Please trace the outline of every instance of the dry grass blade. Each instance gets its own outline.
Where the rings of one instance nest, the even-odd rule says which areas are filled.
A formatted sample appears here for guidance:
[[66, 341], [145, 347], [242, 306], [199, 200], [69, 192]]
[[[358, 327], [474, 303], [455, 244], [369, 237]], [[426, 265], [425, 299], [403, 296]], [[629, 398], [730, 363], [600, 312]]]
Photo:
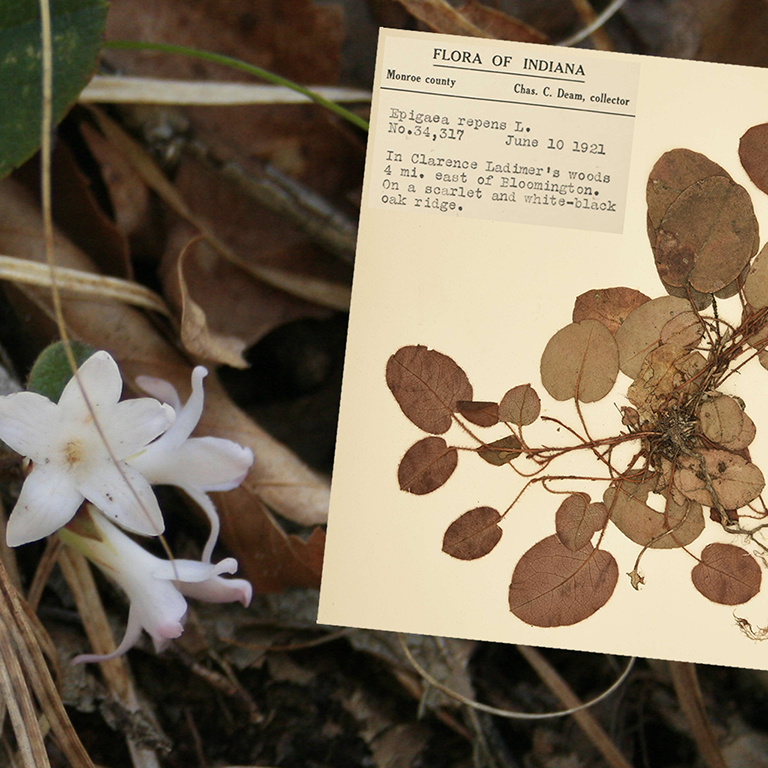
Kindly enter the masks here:
[[[5, 569], [0, 565], [0, 609], [3, 619], [3, 630], [7, 637], [0, 638], [3, 649], [13, 648], [18, 656], [18, 660], [58, 743], [66, 758], [73, 768], [93, 768], [93, 763], [79, 739], [67, 715], [42, 653], [36, 634], [43, 628], [34, 626]], [[39, 766], [47, 766], [47, 761], [32, 764]]]
[[268, 267], [242, 259], [212, 231], [210, 227], [196, 216], [176, 189], [141, 146], [103, 113], [93, 110], [103, 132], [126, 157], [148, 186], [158, 194], [170, 208], [196, 228], [215, 251], [221, 256], [267, 284], [303, 299], [336, 310], [345, 311], [349, 309], [350, 289], [346, 286], [333, 284], [323, 280], [293, 274], [286, 271]]
[[[80, 103], [129, 103], [158, 104], [182, 106], [227, 106], [249, 104], [273, 104], [312, 103], [308, 97], [284, 86], [224, 82], [190, 81], [121, 76], [100, 76], [96, 75], [80, 94], [79, 99]], [[329, 100], [337, 102], [370, 102], [372, 92], [360, 89], [318, 86], [311, 88], [314, 92]]]
[[11, 256], [0, 255], [0, 280], [51, 288], [54, 279], [61, 293], [97, 300], [119, 301], [131, 305], [158, 312], [171, 317], [171, 312], [161, 297], [152, 291], [134, 282], [102, 275], [98, 275], [64, 267], [55, 267], [55, 277], [51, 275], [52, 270], [48, 265], [32, 263], [27, 260]]
[[707, 768], [727, 768], [727, 764], [719, 745], [717, 737], [707, 716], [694, 663], [669, 662], [669, 668], [676, 693], [682, 710], [690, 727], [701, 757]]
[[34, 768], [42, 768], [50, 765], [34, 705], [6, 622], [14, 619], [9, 613], [7, 605], [3, 602], [0, 606], [0, 690], [12, 724], [22, 762], [25, 767]]
[[[545, 684], [558, 698], [565, 706], [572, 708], [580, 706], [581, 702], [570, 687], [557, 672], [536, 649], [530, 647], [518, 645], [518, 650], [535, 670]], [[630, 764], [602, 728], [592, 714], [582, 708], [572, 714], [579, 725], [608, 763], [615, 768], [632, 768]]]
[[[572, 3], [587, 28], [596, 21], [597, 17], [593, 8], [589, 0], [572, 0]], [[614, 47], [610, 38], [603, 28], [599, 27], [589, 35], [594, 43], [596, 48], [600, 50], [613, 50]]]

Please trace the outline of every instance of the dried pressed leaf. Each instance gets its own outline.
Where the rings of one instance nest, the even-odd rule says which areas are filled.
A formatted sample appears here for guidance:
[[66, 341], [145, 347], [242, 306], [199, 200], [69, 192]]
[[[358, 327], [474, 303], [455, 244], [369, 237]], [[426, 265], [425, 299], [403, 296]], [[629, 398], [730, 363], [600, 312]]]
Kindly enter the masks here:
[[578, 323], [573, 323], [558, 331], [547, 344], [541, 359], [541, 373], [542, 383], [552, 397], [561, 401], [575, 398], [586, 403], [598, 401], [610, 392], [617, 378], [619, 367], [619, 351], [613, 336], [603, 324], [596, 320], [585, 320]]
[[747, 300], [754, 309], [759, 309], [768, 306], [768, 244], [766, 244], [752, 261], [750, 269], [746, 276], [744, 284], [744, 293]]
[[696, 346], [702, 337], [704, 332], [704, 327], [698, 315], [694, 311], [680, 313], [665, 324], [661, 331], [660, 340], [662, 344], [674, 344], [678, 346], [687, 348]]
[[452, 523], [445, 532], [443, 540], [442, 551], [455, 558], [463, 560], [475, 560], [490, 553], [502, 537], [502, 531], [498, 524], [501, 517], [498, 511], [489, 507], [478, 507], [463, 514]]
[[443, 485], [449, 478], [457, 466], [458, 458], [458, 453], [455, 448], [448, 446], [443, 438], [437, 437], [427, 437], [417, 442], [409, 448], [400, 463], [398, 469], [398, 479], [401, 490], [420, 495], [430, 493]]
[[511, 612], [523, 621], [534, 626], [548, 627], [573, 625], [589, 617], [605, 604], [613, 593], [618, 579], [618, 567], [612, 555], [604, 550], [596, 550], [590, 544], [574, 552], [563, 545], [557, 536], [553, 535], [538, 542], [521, 557], [514, 571], [509, 590], [509, 603]]
[[608, 515], [606, 506], [601, 502], [590, 504], [588, 494], [572, 494], [565, 499], [558, 509], [556, 515], [556, 533], [561, 542], [571, 551], [576, 551], [589, 544], [592, 535], [603, 527], [607, 521]]
[[705, 522], [701, 505], [693, 501], [685, 500], [685, 504], [680, 505], [670, 496], [665, 502], [666, 513], [659, 512], [645, 503], [648, 495], [648, 483], [639, 485], [624, 482], [611, 486], [604, 492], [604, 502], [608, 509], [611, 520], [622, 533], [635, 543], [655, 549], [665, 549], [686, 546], [695, 540], [704, 530]]
[[540, 398], [530, 384], [525, 384], [514, 387], [505, 394], [499, 405], [499, 420], [521, 426], [527, 426], [534, 422], [539, 416], [541, 408]]
[[726, 448], [730, 451], [738, 451], [748, 446], [756, 436], [756, 428], [753, 421], [746, 414], [736, 399], [722, 395], [703, 402], [698, 414], [702, 432], [711, 441]]
[[685, 189], [698, 182], [713, 176], [721, 176], [730, 179], [729, 174], [721, 167], [702, 154], [683, 148], [678, 148], [667, 152], [658, 159], [649, 176], [646, 192], [648, 211], [648, 227], [652, 248], [655, 244], [656, 233], [669, 207]]
[[739, 145], [739, 156], [743, 167], [754, 184], [762, 191], [768, 194], [768, 123], [752, 126], [741, 138]]
[[703, 459], [703, 468], [696, 457], [686, 457], [679, 459], [680, 468], [675, 472], [674, 479], [675, 485], [685, 497], [711, 507], [718, 507], [708, 487], [708, 480], [722, 508], [726, 510], [736, 510], [746, 505], [759, 496], [765, 485], [764, 476], [759, 468], [741, 456], [724, 450], [709, 449], [700, 451], [698, 455]]
[[594, 289], [586, 292], [577, 297], [574, 308], [572, 318], [574, 323], [589, 319], [598, 320], [614, 334], [633, 310], [650, 300], [648, 296], [634, 289], [625, 287], [616, 287], [604, 289]]
[[728, 178], [721, 176], [714, 176], [696, 183], [681, 193], [669, 207], [660, 225], [653, 248], [657, 269], [662, 280], [669, 285], [684, 287], [688, 285], [703, 293], [713, 293], [724, 288], [734, 281], [756, 252], [758, 225], [749, 195], [745, 189]]
[[721, 543], [711, 543], [703, 550], [700, 561], [693, 569], [691, 575], [694, 586], [700, 593], [713, 602], [728, 605], [735, 605], [747, 602], [760, 591], [761, 581], [761, 569], [757, 561], [744, 549], [733, 545]]
[[403, 347], [390, 357], [386, 370], [387, 384], [406, 417], [423, 430], [435, 434], [442, 434], [449, 429], [459, 400], [472, 400], [472, 387], [465, 373], [450, 357], [421, 345]]
[[457, 402], [456, 407], [456, 411], [470, 422], [478, 426], [485, 427], [493, 426], [499, 422], [499, 403], [483, 401], [468, 401], [462, 400]]
[[502, 466], [518, 456], [522, 453], [522, 445], [519, 439], [514, 436], [509, 436], [487, 444], [476, 450], [478, 454], [487, 462], [496, 466]]
[[671, 296], [663, 296], [642, 304], [630, 314], [616, 333], [616, 340], [619, 350], [621, 371], [634, 380], [638, 375], [644, 359], [649, 352], [659, 346], [662, 329], [673, 318], [677, 315], [690, 310], [690, 303], [686, 300]]
[[697, 351], [691, 352], [674, 344], [664, 344], [647, 354], [635, 381], [628, 389], [627, 397], [637, 408], [641, 421], [653, 421], [654, 417], [673, 394], [685, 392], [706, 367], [706, 359]]

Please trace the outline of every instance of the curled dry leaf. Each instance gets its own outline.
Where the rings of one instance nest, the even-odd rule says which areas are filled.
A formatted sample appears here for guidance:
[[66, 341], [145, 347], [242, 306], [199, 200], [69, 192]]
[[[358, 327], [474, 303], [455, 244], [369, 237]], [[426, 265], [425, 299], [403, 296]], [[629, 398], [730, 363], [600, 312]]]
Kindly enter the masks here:
[[754, 184], [762, 191], [768, 194], [768, 123], [752, 126], [741, 138], [739, 145], [739, 156], [743, 167]]
[[666, 324], [677, 315], [691, 310], [688, 300], [670, 296], [664, 296], [644, 303], [631, 313], [616, 333], [616, 342], [618, 346], [621, 371], [633, 379], [637, 378], [646, 355], [652, 350], [659, 346], [661, 333]]
[[754, 309], [759, 309], [764, 307], [768, 307], [768, 244], [766, 244], [754, 259], [744, 281], [744, 293], [747, 300]]
[[457, 10], [467, 19], [491, 37], [504, 40], [545, 44], [549, 42], [549, 38], [533, 27], [501, 11], [483, 4], [474, 0], [466, 0]]
[[756, 428], [754, 423], [744, 411], [736, 399], [722, 394], [703, 403], [699, 410], [699, 420], [702, 432], [709, 440], [731, 451], [739, 451], [751, 444], [756, 434]]
[[[220, 495], [218, 503], [222, 516], [223, 539], [257, 590], [279, 589], [286, 584], [316, 586], [319, 582], [319, 562], [322, 556], [323, 533], [318, 528], [305, 544], [299, 537], [286, 535], [267, 509], [267, 505], [283, 516], [303, 525], [323, 524], [327, 517], [329, 489], [327, 480], [316, 474], [287, 449], [268, 435], [233, 403], [213, 375], [206, 382], [206, 405], [199, 427], [200, 433], [232, 440], [253, 449], [254, 462], [241, 488]], [[140, 374], [166, 379], [176, 388], [183, 401], [189, 396], [192, 366], [155, 328], [143, 313], [120, 304], [66, 299], [63, 308], [68, 328], [75, 337], [110, 352], [118, 360], [125, 379], [130, 383]], [[0, 251], [35, 261], [45, 261], [42, 240], [35, 234], [43, 228], [36, 204], [13, 180], [7, 179], [0, 184]], [[85, 254], [63, 238], [56, 238], [57, 264], [87, 271], [94, 271], [94, 264]], [[270, 570], [275, 574], [271, 581], [263, 581]], [[39, 302], [44, 306], [48, 298], [41, 296]]]
[[590, 543], [575, 552], [569, 549], [554, 535], [541, 540], [523, 554], [515, 568], [509, 588], [509, 605], [512, 613], [526, 623], [541, 627], [568, 626], [588, 618], [606, 603], [613, 593], [618, 579], [618, 567], [612, 555], [604, 550], [595, 550]]
[[674, 344], [663, 344], [649, 353], [645, 358], [635, 381], [628, 389], [627, 397], [637, 408], [641, 421], [651, 421], [661, 410], [672, 394], [686, 392], [695, 381], [697, 376], [706, 368], [706, 359], [697, 351], [691, 352]]
[[498, 423], [499, 419], [499, 404], [493, 402], [481, 401], [466, 401], [462, 400], [457, 402], [456, 407], [456, 411], [470, 422], [478, 426], [485, 427], [491, 427]]
[[575, 323], [588, 319], [593, 319], [599, 321], [614, 334], [634, 309], [650, 300], [648, 296], [634, 289], [625, 287], [590, 290], [577, 297], [574, 308], [572, 318]]
[[398, 467], [398, 479], [401, 490], [420, 495], [430, 493], [443, 485], [450, 477], [456, 468], [458, 460], [458, 453], [455, 448], [448, 446], [443, 438], [431, 436], [418, 441], [408, 449]]
[[386, 382], [406, 417], [423, 430], [435, 434], [442, 434], [450, 428], [458, 400], [472, 400], [472, 387], [465, 373], [450, 357], [421, 345], [403, 347], [390, 357], [386, 370]]
[[530, 384], [525, 384], [514, 387], [505, 394], [499, 405], [499, 420], [521, 426], [526, 426], [531, 424], [539, 417], [541, 408], [540, 398]]
[[443, 540], [442, 551], [455, 558], [463, 560], [473, 560], [484, 556], [493, 550], [501, 538], [502, 531], [498, 524], [501, 517], [498, 511], [489, 507], [478, 507], [463, 514], [452, 523], [445, 532]]
[[688, 499], [681, 506], [671, 497], [662, 500], [665, 505], [665, 512], [659, 512], [646, 504], [650, 482], [638, 485], [625, 482], [610, 486], [604, 493], [604, 500], [611, 520], [622, 533], [635, 543], [655, 549], [666, 549], [686, 546], [695, 540], [704, 530], [705, 522], [701, 505]]
[[760, 591], [762, 574], [759, 564], [748, 552], [737, 546], [721, 543], [711, 543], [703, 550], [700, 561], [693, 569], [691, 575], [694, 586], [700, 593], [713, 602], [728, 605], [735, 605], [747, 602]]
[[713, 293], [726, 287], [736, 279], [758, 249], [758, 225], [749, 195], [745, 189], [728, 178], [721, 176], [713, 176], [696, 183], [683, 191], [669, 207], [659, 227], [653, 247], [657, 270], [664, 283], [678, 287], [690, 286], [701, 293]]
[[759, 468], [741, 456], [724, 450], [708, 449], [699, 451], [696, 457], [679, 457], [679, 469], [674, 473], [674, 484], [685, 497], [711, 507], [719, 507], [713, 497], [708, 486], [710, 482], [720, 506], [725, 510], [736, 510], [748, 504], [759, 496], [765, 485], [764, 476]]
[[590, 319], [568, 325], [556, 333], [548, 343], [542, 356], [540, 369], [543, 386], [554, 399], [562, 401], [574, 398], [586, 403], [598, 401], [610, 392], [617, 378], [619, 367], [619, 351], [613, 336], [602, 323]]
[[519, 439], [514, 436], [509, 436], [487, 444], [477, 449], [479, 456], [487, 462], [496, 466], [502, 466], [518, 456], [522, 453], [522, 445]]
[[571, 551], [576, 551], [587, 545], [595, 532], [603, 528], [608, 518], [607, 507], [601, 502], [590, 504], [588, 494], [572, 494], [566, 498], [557, 510], [555, 522], [557, 535], [561, 542]]

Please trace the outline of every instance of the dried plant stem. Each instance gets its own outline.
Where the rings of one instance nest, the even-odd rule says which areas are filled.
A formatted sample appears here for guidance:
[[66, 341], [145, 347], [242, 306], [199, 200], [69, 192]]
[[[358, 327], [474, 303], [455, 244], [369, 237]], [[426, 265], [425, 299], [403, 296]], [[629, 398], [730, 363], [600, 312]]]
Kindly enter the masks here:
[[564, 705], [574, 710], [573, 715], [578, 724], [610, 765], [616, 768], [633, 768], [602, 728], [592, 714], [583, 709], [583, 704], [570, 687], [542, 655], [534, 648], [518, 645], [518, 649], [523, 656], [534, 669], [548, 688], [553, 692]]
[[687, 720], [703, 761], [708, 768], [728, 768], [727, 764], [719, 745], [717, 737], [707, 716], [694, 664], [683, 662], [669, 662], [668, 664], [674, 687], [682, 710]]

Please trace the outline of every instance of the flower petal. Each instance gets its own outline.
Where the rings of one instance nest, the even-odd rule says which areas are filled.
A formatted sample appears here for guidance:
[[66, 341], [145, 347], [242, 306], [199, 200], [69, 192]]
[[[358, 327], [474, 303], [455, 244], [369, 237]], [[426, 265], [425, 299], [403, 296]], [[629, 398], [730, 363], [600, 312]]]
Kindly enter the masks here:
[[124, 462], [119, 462], [119, 469], [110, 459], [102, 459], [97, 466], [84, 477], [78, 479], [79, 491], [107, 517], [131, 532], [149, 536], [159, 535], [164, 529], [164, 521], [156, 498], [147, 480], [136, 470]]
[[251, 603], [253, 587], [248, 581], [241, 579], [227, 579], [220, 576], [215, 576], [203, 582], [173, 582], [183, 595], [207, 602], [216, 603], [239, 602], [246, 607]]
[[175, 413], [171, 407], [151, 398], [138, 398], [117, 403], [108, 413], [108, 417], [100, 419], [100, 425], [116, 458], [123, 459], [143, 449], [153, 440], [165, 431], [174, 423]]
[[202, 491], [220, 491], [231, 490], [240, 484], [253, 463], [253, 454], [250, 448], [244, 447], [230, 440], [213, 437], [190, 438], [173, 450], [166, 450], [164, 436], [143, 453], [130, 460], [131, 464], [144, 474], [151, 483], [175, 485], [184, 488], [196, 488]]
[[100, 350], [87, 359], [80, 367], [76, 375], [66, 385], [59, 400], [59, 406], [68, 411], [88, 411], [82, 392], [85, 391], [89, 403], [97, 410], [104, 406], [112, 405], [118, 402], [123, 388], [123, 381], [117, 364], [108, 352]]
[[179, 411], [182, 407], [180, 399], [174, 386], [169, 382], [163, 379], [143, 375], [136, 377], [135, 382], [138, 387], [152, 397], [162, 402], [170, 405], [175, 411]]
[[11, 448], [22, 455], [30, 457], [33, 461], [42, 463], [51, 451], [52, 444], [59, 433], [60, 410], [58, 406], [42, 395], [31, 392], [20, 392], [0, 397], [0, 438]]
[[72, 659], [72, 664], [103, 662], [116, 658], [124, 654], [137, 643], [141, 635], [142, 627], [137, 615], [132, 606], [129, 610], [128, 621], [123, 639], [118, 647], [112, 653], [103, 655], [93, 654], [82, 654], [77, 656]]
[[75, 514], [84, 497], [69, 475], [48, 464], [35, 464], [30, 474], [24, 482], [18, 501], [8, 520], [6, 534], [7, 546], [14, 547], [40, 539], [54, 532], [66, 524]]

